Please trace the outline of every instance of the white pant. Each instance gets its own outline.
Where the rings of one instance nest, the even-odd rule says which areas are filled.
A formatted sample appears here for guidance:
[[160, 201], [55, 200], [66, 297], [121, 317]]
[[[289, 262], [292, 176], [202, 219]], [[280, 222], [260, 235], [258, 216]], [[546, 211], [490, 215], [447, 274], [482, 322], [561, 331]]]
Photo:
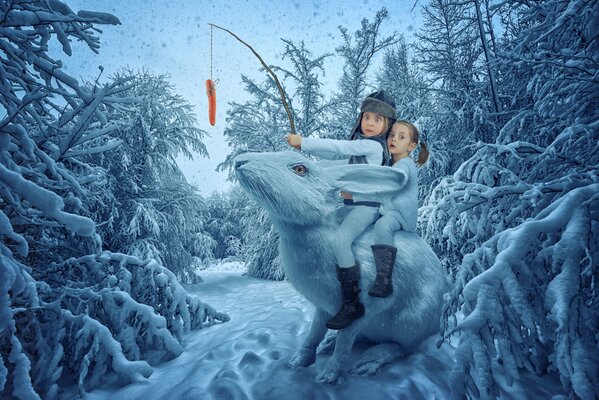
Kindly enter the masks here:
[[361, 206], [349, 206], [351, 209], [344, 219], [335, 235], [334, 251], [337, 261], [337, 265], [342, 268], [348, 268], [357, 264], [352, 251], [352, 244], [357, 237], [365, 231], [367, 227], [375, 222], [380, 215], [377, 207]]
[[376, 221], [374, 228], [374, 244], [382, 244], [391, 246], [395, 246], [394, 241], [394, 233], [402, 229], [402, 225], [399, 219], [400, 217], [399, 213], [395, 212], [391, 212], [391, 213], [383, 215]]

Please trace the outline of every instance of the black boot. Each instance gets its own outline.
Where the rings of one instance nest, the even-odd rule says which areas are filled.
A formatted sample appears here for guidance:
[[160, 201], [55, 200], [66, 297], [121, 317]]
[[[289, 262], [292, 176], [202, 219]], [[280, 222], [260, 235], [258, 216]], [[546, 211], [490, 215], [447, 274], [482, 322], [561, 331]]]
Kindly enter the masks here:
[[375, 245], [371, 246], [374, 256], [377, 273], [375, 281], [368, 293], [370, 296], [377, 297], [387, 297], [393, 292], [392, 279], [392, 273], [396, 258], [397, 248], [389, 245]]
[[360, 291], [359, 286], [360, 268], [358, 262], [356, 265], [349, 268], [341, 268], [337, 266], [337, 275], [338, 279], [341, 284], [342, 294], [342, 304], [340, 309], [337, 314], [328, 321], [325, 325], [330, 329], [339, 330], [347, 327], [356, 319], [361, 318], [364, 314], [364, 307], [359, 300], [359, 296]]

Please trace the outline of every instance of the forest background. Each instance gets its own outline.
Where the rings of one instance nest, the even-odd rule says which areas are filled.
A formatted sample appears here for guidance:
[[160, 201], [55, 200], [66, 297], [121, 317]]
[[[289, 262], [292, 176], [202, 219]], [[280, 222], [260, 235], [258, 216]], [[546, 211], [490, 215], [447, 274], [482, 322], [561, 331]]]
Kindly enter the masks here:
[[[355, 26], [342, 27], [333, 53], [314, 55], [303, 41], [282, 40], [281, 57], [272, 66], [283, 82], [300, 135], [346, 139], [362, 99], [376, 88], [384, 88], [395, 98], [399, 117], [416, 122], [431, 150], [431, 160], [419, 173], [419, 233], [435, 250], [453, 281], [440, 329], [444, 338], [459, 334], [456, 365], [450, 377], [457, 396], [496, 397], [499, 379], [516, 379], [520, 370], [558, 374], [566, 392], [584, 398], [596, 398], [599, 389], [599, 307], [597, 302], [599, 182], [598, 57], [599, 11], [593, 1], [471, 0], [432, 0], [421, 8], [423, 23], [411, 45], [399, 34], [381, 35], [381, 28], [391, 17], [384, 8]], [[278, 256], [277, 235], [264, 212], [235, 184], [226, 192], [203, 196], [186, 180], [175, 159], [181, 155], [206, 154], [205, 135], [189, 102], [175, 91], [167, 76], [124, 68], [106, 80], [77, 80], [63, 70], [63, 62], [48, 53], [50, 41], [71, 55], [71, 41], [80, 41], [97, 53], [99, 26], [119, 23], [118, 17], [98, 11], [72, 11], [64, 1], [0, 1], [0, 393], [22, 398], [57, 398], [65, 385], [77, 385], [82, 393], [109, 381], [123, 384], [151, 373], [152, 366], [179, 355], [184, 333], [228, 320], [226, 315], [186, 293], [181, 284], [197, 282], [203, 269], [220, 259], [245, 262], [248, 276], [284, 280]], [[276, 88], [269, 77], [259, 80], [243, 76], [242, 81], [249, 100], [229, 103], [224, 134], [231, 151], [217, 168], [230, 172], [233, 158], [244, 151], [287, 151], [284, 139], [290, 128]], [[323, 92], [324, 59], [337, 57], [344, 67], [335, 92]]]

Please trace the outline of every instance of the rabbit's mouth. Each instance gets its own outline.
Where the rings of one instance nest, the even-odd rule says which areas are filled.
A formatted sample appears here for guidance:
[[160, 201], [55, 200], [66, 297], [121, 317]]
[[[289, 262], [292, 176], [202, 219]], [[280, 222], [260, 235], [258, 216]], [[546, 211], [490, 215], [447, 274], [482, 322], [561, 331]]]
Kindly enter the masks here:
[[237, 170], [243, 166], [243, 165], [248, 163], [250, 161], [246, 160], [236, 160], [235, 163], [235, 169]]
[[273, 217], [277, 215], [283, 214], [279, 203], [271, 192], [273, 188], [268, 186], [271, 182], [263, 179], [260, 173], [256, 170], [257, 166], [254, 160], [248, 160], [238, 156], [235, 161], [235, 174], [241, 187], [257, 201], [268, 209], [271, 209], [275, 213], [270, 213]]
[[235, 175], [241, 185], [245, 190], [254, 188], [251, 183], [249, 175], [251, 171], [250, 161], [246, 159], [240, 158], [242, 157], [237, 157], [234, 162]]
[[257, 184], [253, 183], [254, 179], [252, 179], [251, 169], [249, 168], [247, 159], [242, 161], [235, 161], [235, 175], [238, 180], [239, 184], [248, 192], [252, 194], [258, 189]]

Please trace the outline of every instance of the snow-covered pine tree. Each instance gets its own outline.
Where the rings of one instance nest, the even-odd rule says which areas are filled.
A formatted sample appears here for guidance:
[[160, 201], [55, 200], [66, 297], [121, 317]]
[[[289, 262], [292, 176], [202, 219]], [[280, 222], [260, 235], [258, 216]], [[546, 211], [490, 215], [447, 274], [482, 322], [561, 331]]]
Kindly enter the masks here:
[[122, 142], [108, 135], [119, 126], [107, 120], [105, 111], [121, 103], [115, 97], [127, 84], [122, 80], [89, 88], [62, 71], [62, 62], [48, 55], [48, 43], [56, 38], [65, 54], [71, 54], [70, 40], [79, 40], [98, 52], [97, 24], [119, 24], [118, 18], [109, 14], [87, 11], [73, 12], [65, 3], [55, 0], [45, 1], [16, 0], [0, 2], [0, 227], [0, 397], [27, 399], [60, 397], [66, 386], [74, 386], [80, 395], [103, 382], [125, 383], [152, 374], [151, 364], [174, 357], [181, 351], [180, 341], [182, 333], [229, 318], [194, 298], [187, 296], [171, 272], [155, 263], [120, 254], [104, 253], [79, 256], [100, 251], [100, 243], [93, 220], [81, 216], [103, 188], [104, 170], [85, 161], [83, 157], [116, 149]]
[[[285, 275], [281, 267], [281, 261], [279, 255], [279, 236], [277, 232], [274, 228], [268, 215], [264, 209], [252, 202], [249, 207], [244, 208], [240, 221], [243, 229], [243, 256], [247, 266], [247, 274], [253, 277], [272, 280], [283, 280]], [[249, 205], [251, 200], [247, 195], [246, 199]], [[243, 191], [239, 187], [237, 191]]]
[[423, 10], [424, 24], [416, 35], [417, 39], [414, 43], [414, 58], [425, 75], [431, 90], [436, 107], [433, 114], [435, 120], [428, 123], [431, 142], [437, 142], [437, 150], [446, 153], [445, 159], [451, 163], [447, 170], [450, 174], [473, 153], [467, 147], [478, 141], [493, 142], [497, 135], [498, 129], [495, 123], [493, 102], [486, 74], [488, 70], [485, 66], [478, 25], [472, 3], [443, 0], [432, 0]]
[[[284, 138], [290, 131], [289, 123], [279, 94], [274, 81], [268, 77], [263, 83], [257, 83], [242, 74], [242, 81], [245, 87], [244, 91], [250, 95], [251, 99], [243, 103], [231, 102], [231, 107], [227, 112], [227, 125], [223, 134], [227, 143], [232, 150], [221, 164], [216, 167], [218, 171], [229, 171], [229, 179], [234, 179], [233, 172], [233, 160], [239, 154], [250, 151], [280, 151], [287, 148]], [[293, 111], [293, 102], [288, 105]]]
[[274, 71], [282, 71], [287, 91], [292, 97], [297, 133], [306, 136], [320, 136], [329, 130], [326, 119], [327, 115], [330, 111], [331, 104], [326, 102], [322, 89], [319, 73], [325, 74], [323, 63], [326, 58], [331, 56], [331, 54], [322, 55], [312, 59], [311, 54], [302, 40], [298, 45], [290, 40], [283, 39], [285, 50], [282, 55], [283, 60], [288, 59], [291, 64], [291, 68], [274, 67]]
[[449, 159], [448, 150], [451, 146], [446, 136], [436, 129], [440, 122], [437, 118], [434, 100], [435, 96], [434, 91], [425, 80], [409, 54], [409, 48], [402, 36], [396, 45], [385, 50], [381, 66], [376, 75], [377, 86], [388, 91], [395, 100], [398, 118], [410, 121], [416, 124], [420, 132], [420, 139], [427, 143], [431, 156], [423, 168], [419, 168], [418, 172], [419, 190], [419, 204], [422, 204], [434, 186], [439, 182], [440, 178], [452, 172], [450, 169], [452, 165]]
[[386, 90], [395, 100], [397, 112], [399, 118], [411, 121], [418, 122], [421, 118], [429, 113], [432, 107], [431, 100], [432, 95], [421, 73], [409, 53], [409, 48], [403, 36], [399, 36], [397, 44], [386, 49], [383, 54], [381, 67], [376, 71], [376, 85]]
[[[231, 124], [225, 130], [224, 134], [229, 145], [233, 150], [218, 169], [232, 171], [232, 161], [236, 155], [248, 151], [280, 151], [290, 149], [283, 138], [290, 133], [288, 122], [277, 88], [269, 77], [263, 84], [255, 83], [246, 77], [242, 77], [245, 84], [245, 91], [251, 95], [252, 99], [242, 104], [232, 103], [232, 110], [228, 112], [227, 121]], [[324, 75], [323, 62], [328, 55], [311, 58], [311, 54], [302, 41], [299, 45], [289, 40], [284, 40], [285, 48], [283, 59], [287, 58], [291, 64], [289, 68], [273, 67], [275, 71], [283, 72], [289, 104], [296, 123], [297, 133], [304, 135], [320, 134], [326, 130], [326, 111], [329, 106], [324, 99], [319, 78], [319, 69]], [[274, 229], [265, 211], [254, 203], [249, 197], [240, 194], [241, 190], [235, 188], [229, 193], [244, 197], [248, 211], [238, 221], [242, 226], [243, 237], [241, 241], [244, 246], [243, 254], [250, 276], [262, 278], [279, 280], [284, 278], [278, 256], [278, 234]]]
[[[261, 84], [257, 83], [246, 77], [242, 76], [246, 91], [252, 98], [244, 103], [231, 102], [231, 108], [227, 113], [228, 126], [224, 130], [225, 139], [233, 150], [227, 156], [224, 162], [218, 165], [217, 169], [223, 171], [228, 169], [230, 179], [234, 179], [232, 166], [234, 158], [239, 154], [249, 151], [277, 151], [286, 150], [287, 146], [284, 137], [290, 131], [289, 123], [279, 93], [273, 80], [269, 78]], [[274, 260], [278, 250], [278, 236], [271, 223], [265, 211], [247, 196], [243, 192], [239, 187], [235, 187], [231, 191], [243, 197], [247, 200], [243, 207], [247, 209], [250, 215], [246, 218], [236, 221], [242, 226], [241, 231], [249, 233], [243, 236], [242, 240], [244, 244], [243, 257], [250, 276], [268, 279], [272, 276], [281, 276], [280, 264]], [[272, 239], [268, 242], [262, 242], [264, 233]], [[294, 114], [293, 103], [289, 100], [289, 106]], [[280, 272], [271, 272], [271, 268]]]
[[223, 193], [216, 192], [206, 198], [207, 210], [207, 221], [205, 225], [206, 232], [215, 240], [216, 244], [214, 251], [214, 259], [230, 259], [236, 261], [242, 261], [244, 244], [241, 217], [243, 210], [247, 205], [245, 192], [241, 191], [235, 186], [228, 191]]
[[[232, 172], [233, 160], [238, 154], [249, 151], [279, 151], [289, 149], [284, 139], [290, 132], [289, 124], [276, 83], [269, 77], [263, 83], [258, 83], [242, 75], [245, 90], [252, 98], [244, 103], [231, 102], [231, 108], [226, 115], [229, 125], [225, 129], [224, 135], [227, 142], [233, 150], [217, 168], [219, 170]], [[328, 54], [310, 59], [311, 54], [302, 41], [299, 45], [289, 40], [283, 40], [285, 47], [283, 59], [287, 58], [291, 64], [290, 69], [277, 66], [270, 67], [274, 70], [283, 72], [286, 86], [285, 90], [291, 112], [296, 122], [297, 133], [304, 135], [311, 135], [326, 129], [324, 112], [331, 106], [324, 101], [318, 71], [324, 74], [323, 63]]]
[[[501, 383], [517, 381], [522, 369], [540, 375], [557, 373], [568, 396], [589, 399], [599, 398], [599, 336], [599, 306], [597, 289], [599, 246], [599, 133], [597, 75], [599, 42], [595, 27], [598, 14], [593, 4], [586, 1], [556, 1], [534, 2], [507, 1], [501, 3], [506, 35], [498, 52], [498, 62], [521, 72], [517, 76], [523, 88], [513, 87], [512, 118], [503, 128], [496, 145], [480, 145], [476, 153], [452, 177], [445, 180], [434, 190], [421, 220], [428, 239], [455, 273], [455, 281], [445, 312], [445, 335], [460, 334], [455, 367], [450, 377], [456, 397], [493, 398], [499, 395]], [[464, 317], [460, 322], [456, 315], [461, 312]]]
[[206, 207], [196, 189], [187, 183], [176, 162], [176, 157], [181, 154], [191, 157], [190, 148], [202, 155], [208, 155], [202, 139], [206, 133], [197, 127], [197, 121], [191, 105], [174, 91], [166, 76], [123, 70], [113, 77], [114, 81], [126, 80], [129, 86], [119, 93], [120, 107], [107, 109], [105, 115], [119, 127], [110, 133], [111, 137], [119, 140], [123, 143], [112, 152], [93, 157], [93, 161], [107, 170], [109, 191], [113, 197], [112, 202], [100, 204], [93, 216], [100, 225], [98, 230], [106, 250], [133, 255], [143, 259], [154, 259], [171, 270], [181, 282], [190, 283], [196, 282], [199, 278], [195, 273], [194, 256], [210, 257], [215, 242], [203, 233], [203, 212]]
[[374, 56], [382, 50], [399, 42], [399, 36], [395, 33], [387, 37], [382, 38], [380, 34], [380, 27], [389, 14], [387, 8], [383, 8], [375, 14], [372, 23], [365, 18], [361, 21], [361, 29], [355, 32], [353, 36], [349, 34], [347, 28], [339, 27], [343, 42], [336, 50], [337, 54], [344, 59], [343, 73], [339, 83], [339, 91], [334, 97], [331, 104], [334, 111], [331, 117], [330, 130], [327, 134], [327, 137], [339, 139], [347, 139], [351, 128], [354, 124], [360, 108], [361, 103], [367, 94], [367, 90], [369, 86], [368, 75]]

